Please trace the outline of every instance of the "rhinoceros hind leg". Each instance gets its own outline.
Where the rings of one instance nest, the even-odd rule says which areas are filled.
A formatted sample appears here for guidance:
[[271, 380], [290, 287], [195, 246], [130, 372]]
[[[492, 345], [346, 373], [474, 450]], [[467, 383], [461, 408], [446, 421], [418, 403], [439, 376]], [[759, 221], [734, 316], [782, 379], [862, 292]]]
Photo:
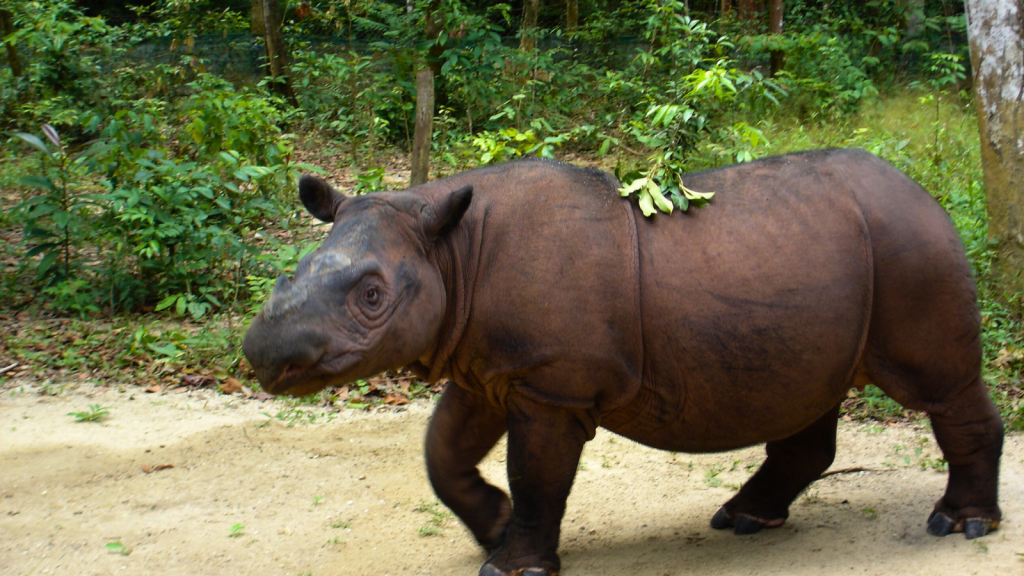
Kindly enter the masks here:
[[506, 416], [503, 412], [488, 405], [483, 399], [453, 384], [449, 384], [439, 401], [429, 426], [426, 441], [426, 459], [429, 479], [439, 499], [462, 520], [484, 548], [490, 550], [500, 545], [506, 533], [512, 509], [509, 499], [504, 492], [483, 480], [476, 466], [506, 431]]
[[981, 537], [998, 528], [1002, 514], [997, 503], [998, 471], [1003, 439], [1003, 427], [998, 412], [990, 401], [985, 385], [979, 379], [970, 385], [959, 390], [929, 414], [938, 443], [948, 463], [949, 475], [945, 494], [936, 504], [928, 520], [927, 533], [937, 536], [944, 536], [950, 533], [963, 532], [968, 540]]
[[766, 447], [767, 457], [765, 462], [736, 495], [719, 510], [711, 521], [711, 526], [716, 529], [724, 529], [732, 527], [737, 535], [753, 534], [764, 528], [774, 528], [782, 525], [788, 517], [788, 507], [798, 494], [819, 477], [831, 465], [835, 454], [836, 430], [839, 404], [810, 425], [791, 437], [768, 443]]

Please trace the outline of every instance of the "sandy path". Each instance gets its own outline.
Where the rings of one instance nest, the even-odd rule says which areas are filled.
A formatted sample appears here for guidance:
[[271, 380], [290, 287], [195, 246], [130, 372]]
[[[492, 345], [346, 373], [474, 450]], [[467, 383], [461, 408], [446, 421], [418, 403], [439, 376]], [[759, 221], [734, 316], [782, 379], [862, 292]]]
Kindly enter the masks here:
[[[434, 537], [418, 535], [433, 516], [416, 509], [421, 500], [435, 500], [425, 477], [421, 453], [429, 406], [416, 404], [403, 413], [377, 414], [343, 412], [327, 423], [289, 427], [260, 413], [281, 411], [283, 404], [247, 402], [210, 393], [151, 395], [107, 392], [88, 398], [79, 393], [47, 398], [28, 392], [5, 392], [0, 402], [0, 574], [323, 575], [474, 575], [484, 558], [462, 526], [452, 519]], [[921, 467], [937, 455], [933, 439], [921, 430], [842, 424], [836, 468], [862, 466], [876, 471], [832, 476], [814, 485], [792, 508], [790, 521], [782, 528], [746, 538], [710, 529], [707, 521], [764, 456], [761, 447], [705, 457], [657, 452], [604, 432], [588, 445], [563, 525], [563, 576], [593, 575], [762, 574], [821, 574], [1024, 575], [1024, 436], [1007, 437], [1001, 484], [1003, 529], [973, 544], [958, 536], [940, 539], [925, 535], [924, 519], [945, 485], [945, 474]], [[111, 417], [103, 424], [75, 423], [66, 413], [96, 402], [111, 406]], [[495, 450], [483, 464], [485, 475], [504, 487], [503, 450]], [[116, 539], [132, 550], [129, 555], [112, 554], [104, 545]], [[160, 464], [175, 467], [147, 474], [140, 468]], [[230, 536], [234, 524], [245, 526], [238, 537]]]

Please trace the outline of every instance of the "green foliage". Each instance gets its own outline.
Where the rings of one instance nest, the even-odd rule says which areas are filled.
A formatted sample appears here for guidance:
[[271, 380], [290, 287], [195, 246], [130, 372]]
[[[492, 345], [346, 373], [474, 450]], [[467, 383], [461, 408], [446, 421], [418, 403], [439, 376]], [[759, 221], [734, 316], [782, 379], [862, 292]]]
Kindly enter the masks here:
[[104, 547], [109, 553], [123, 556], [127, 556], [131, 554], [132, 549], [126, 546], [119, 540], [114, 540], [116, 541], [109, 542], [104, 545]]
[[119, 30], [109, 26], [100, 18], [88, 17], [70, 0], [15, 0], [13, 7], [15, 34], [7, 40], [17, 44], [24, 63], [22, 77], [15, 79], [5, 67], [0, 78], [0, 121], [9, 124], [14, 117], [23, 118], [36, 125], [44, 121], [64, 129], [76, 126], [83, 114], [97, 107], [103, 107], [110, 95], [105, 67], [112, 57], [121, 52]]
[[427, 537], [441, 535], [452, 516], [452, 513], [442, 507], [441, 503], [437, 501], [420, 500], [419, 504], [416, 507], [414, 511], [430, 515], [424, 525], [419, 528], [418, 533], [421, 537]]
[[[269, 92], [267, 81], [230, 83], [193, 51], [203, 35], [246, 31], [247, 15], [209, 0], [155, 3], [137, 10], [138, 19], [119, 26], [88, 16], [70, 0], [11, 0], [16, 33], [7, 39], [18, 48], [25, 73], [16, 79], [8, 66], [0, 66], [0, 121], [12, 136], [3, 153], [1, 231], [16, 240], [0, 244], [6, 264], [0, 286], [7, 308], [41, 307], [80, 319], [122, 311], [153, 310], [192, 322], [230, 324], [211, 331], [123, 323], [68, 343], [60, 354], [18, 347], [14, 357], [47, 367], [104, 369], [149, 363], [161, 371], [204, 356], [218, 358], [219, 371], [240, 366], [230, 311], [257, 311], [280, 274], [289, 274], [315, 243], [297, 232], [292, 187], [297, 170], [312, 168], [293, 162], [292, 133], [303, 133], [302, 143], [328, 141], [333, 162], [350, 166], [357, 195], [391, 187], [393, 148], [410, 149], [414, 122], [415, 72], [426, 62], [437, 69], [434, 166], [446, 172], [528, 156], [605, 159], [647, 215], [703, 205], [716, 190], [689, 190], [685, 173], [788, 151], [831, 146], [862, 147], [892, 162], [935, 194], [959, 228], [980, 285], [986, 377], [1010, 427], [1024, 428], [1020, 321], [996, 301], [987, 283], [990, 251], [970, 95], [961, 91], [968, 75], [965, 20], [960, 5], [877, 0], [861, 4], [787, 0], [784, 34], [768, 34], [766, 18], [740, 22], [705, 3], [670, 0], [631, 0], [608, 4], [582, 3], [581, 26], [569, 34], [554, 28], [536, 29], [537, 50], [518, 50], [521, 21], [513, 6], [444, 0], [440, 4], [442, 30], [436, 41], [422, 39], [428, 2], [398, 3], [356, 0], [322, 0], [301, 15], [295, 2], [284, 7], [298, 109]], [[848, 400], [851, 412], [885, 418], [898, 415], [898, 407], [875, 388]], [[352, 407], [369, 407], [371, 390], [365, 381], [352, 389]], [[170, 51], [152, 59], [138, 57], [143, 42], [170, 44]], [[769, 53], [785, 52], [785, 67], [769, 77]], [[123, 354], [103, 358], [97, 338], [124, 348]], [[248, 36], [224, 46], [258, 49]], [[278, 416], [293, 421], [310, 417], [295, 411]]]
[[100, 422], [109, 416], [109, 409], [99, 404], [89, 405], [88, 410], [84, 411], [67, 413], [68, 415], [74, 417], [77, 422]]

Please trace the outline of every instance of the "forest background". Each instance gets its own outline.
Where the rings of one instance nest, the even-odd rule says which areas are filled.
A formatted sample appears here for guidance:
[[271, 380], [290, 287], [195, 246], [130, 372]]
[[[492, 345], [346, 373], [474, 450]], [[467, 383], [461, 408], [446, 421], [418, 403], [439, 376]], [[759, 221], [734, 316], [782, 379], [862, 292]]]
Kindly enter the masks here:
[[[6, 64], [0, 71], [0, 155], [0, 388], [18, 387], [27, 378], [43, 382], [41, 394], [59, 394], [82, 379], [151, 390], [208, 387], [263, 398], [240, 352], [241, 334], [280, 274], [290, 274], [300, 258], [315, 248], [325, 231], [300, 210], [294, 183], [301, 172], [321, 173], [349, 195], [398, 188], [467, 169], [526, 156], [554, 158], [613, 171], [654, 218], [682, 216], [655, 213], [697, 209], [708, 200], [685, 187], [685, 173], [792, 151], [835, 146], [863, 148], [888, 160], [926, 187], [949, 212], [963, 239], [979, 285], [987, 382], [1009, 428], [1024, 429], [1024, 343], [1020, 295], [1006, 290], [992, 275], [996, 247], [990, 239], [964, 5], [953, 0], [876, 0], [865, 2], [814, 0], [591, 0], [509, 2], [334, 0], [172, 0], [138, 4], [94, 0], [7, 0], [1, 8]], [[294, 401], [339, 409], [385, 409], [439, 391], [403, 373], [391, 373]], [[844, 418], [918, 419], [870, 385], [844, 402]]]

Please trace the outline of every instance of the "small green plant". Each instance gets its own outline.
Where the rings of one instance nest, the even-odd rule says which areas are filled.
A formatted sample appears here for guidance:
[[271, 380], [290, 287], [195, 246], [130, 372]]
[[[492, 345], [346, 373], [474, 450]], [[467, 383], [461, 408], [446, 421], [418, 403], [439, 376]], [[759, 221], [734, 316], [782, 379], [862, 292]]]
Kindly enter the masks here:
[[877, 520], [878, 514], [876, 510], [872, 508], [866, 508], [861, 511], [865, 516], [866, 519], [871, 520]]
[[100, 422], [110, 415], [108, 408], [98, 404], [93, 404], [88, 406], [88, 410], [84, 411], [67, 413], [68, 415], [74, 417], [77, 422]]
[[724, 464], [717, 463], [704, 470], [705, 474], [704, 483], [710, 487], [718, 487], [722, 485], [722, 479], [717, 477], [724, 471]]
[[315, 506], [319, 504], [324, 498], [326, 496], [321, 495], [319, 496], [314, 497], [313, 501], [313, 505]]
[[338, 520], [331, 523], [330, 527], [338, 529], [350, 529], [352, 525], [351, 521]]
[[230, 528], [229, 537], [236, 538], [240, 537], [244, 534], [245, 526], [239, 523], [234, 523]]
[[104, 547], [108, 550], [108, 553], [121, 555], [124, 556], [128, 556], [131, 552], [131, 548], [126, 547], [119, 539], [114, 541], [106, 543]]
[[948, 472], [948, 462], [942, 458], [925, 458], [920, 461], [919, 464], [922, 470], [931, 469], [936, 472], [943, 473]]
[[427, 537], [441, 534], [444, 528], [452, 516], [452, 513], [442, 508], [440, 502], [436, 501], [431, 502], [426, 500], [421, 500], [415, 509], [418, 512], [429, 514], [430, 517], [423, 526], [419, 528], [418, 532], [421, 537]]

